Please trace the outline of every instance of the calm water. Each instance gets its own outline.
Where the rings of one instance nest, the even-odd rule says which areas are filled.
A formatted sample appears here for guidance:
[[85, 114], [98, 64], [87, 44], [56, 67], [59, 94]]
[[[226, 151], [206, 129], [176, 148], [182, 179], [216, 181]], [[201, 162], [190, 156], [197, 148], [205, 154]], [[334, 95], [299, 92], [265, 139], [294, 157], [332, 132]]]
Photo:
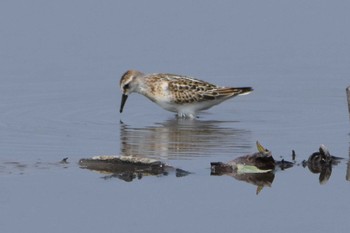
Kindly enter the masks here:
[[[350, 49], [349, 16], [350, 4], [346, 2], [310, 1], [301, 3], [273, 1], [203, 2], [199, 5], [187, 1], [167, 2], [162, 1], [118, 3], [111, 1], [62, 1], [54, 3], [35, 1], [18, 3], [7, 1], [0, 3], [0, 27], [2, 31], [0, 39], [0, 149], [0, 218], [1, 232], [218, 232], [222, 231], [259, 232], [283, 231], [288, 232], [348, 232], [350, 227], [348, 219], [350, 187], [347, 179], [350, 135], [349, 118], [344, 88], [350, 85]], [[249, 95], [236, 98], [202, 113], [197, 120], [179, 120], [141, 96], [131, 95], [122, 114], [118, 113], [121, 95], [118, 85], [120, 76], [130, 67], [146, 72], [168, 72], [189, 75], [222, 85], [251, 86], [256, 90]], [[296, 151], [296, 166], [284, 171], [277, 171], [270, 187], [265, 187], [257, 196], [256, 185], [228, 176], [210, 176], [210, 161], [225, 161], [256, 151], [255, 144], [257, 140], [273, 152], [274, 158], [291, 160], [292, 149]], [[78, 159], [113, 154], [132, 154], [159, 159], [168, 164], [193, 173], [185, 177], [167, 176], [147, 176], [128, 182], [78, 167]], [[320, 186], [318, 174], [314, 174], [300, 164], [319, 148], [320, 144], [325, 144], [333, 155], [345, 158], [341, 163], [333, 167], [329, 181]], [[69, 164], [59, 163], [67, 156]]]

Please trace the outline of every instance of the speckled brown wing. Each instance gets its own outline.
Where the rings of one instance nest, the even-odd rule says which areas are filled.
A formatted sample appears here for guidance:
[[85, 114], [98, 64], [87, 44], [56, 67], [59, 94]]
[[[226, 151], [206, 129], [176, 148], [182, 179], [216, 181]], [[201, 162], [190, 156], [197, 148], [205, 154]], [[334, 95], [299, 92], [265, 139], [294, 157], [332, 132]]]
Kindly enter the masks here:
[[248, 87], [238, 88], [230, 88], [220, 87], [201, 80], [197, 80], [192, 78], [186, 78], [182, 77], [178, 79], [172, 79], [169, 83], [168, 88], [173, 94], [174, 103], [181, 104], [197, 102], [208, 101], [220, 100], [220, 99], [224, 100], [232, 97], [252, 91], [252, 88]]
[[178, 79], [173, 79], [169, 82], [168, 87], [171, 92], [173, 96], [174, 103], [181, 104], [214, 100], [220, 94], [216, 91], [218, 86], [203, 81], [189, 78], [182, 77]]

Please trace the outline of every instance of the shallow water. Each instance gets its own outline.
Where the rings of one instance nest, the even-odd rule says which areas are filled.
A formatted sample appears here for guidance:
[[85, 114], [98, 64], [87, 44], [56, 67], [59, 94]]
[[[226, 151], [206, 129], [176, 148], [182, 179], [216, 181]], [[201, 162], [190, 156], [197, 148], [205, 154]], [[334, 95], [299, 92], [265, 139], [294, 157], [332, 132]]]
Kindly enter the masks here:
[[[349, 117], [344, 89], [350, 85], [350, 33], [346, 30], [349, 20], [349, 3], [320, 1], [282, 4], [278, 0], [265, 3], [260, 1], [232, 3], [228, 1], [219, 4], [209, 1], [200, 4], [151, 2], [125, 3], [85, 1], [75, 5], [70, 2], [51, 3], [39, 1], [20, 5], [10, 2], [0, 4], [0, 25], [4, 30], [0, 39], [0, 97], [0, 175], [1, 179], [0, 200], [0, 223], [2, 232], [117, 232], [216, 232], [221, 231], [270, 232], [280, 228], [285, 232], [347, 232], [350, 226], [348, 219], [349, 173]], [[120, 76], [131, 67], [146, 72], [167, 72], [189, 75], [221, 85], [252, 86], [255, 91], [249, 95], [235, 98], [200, 114], [197, 120], [178, 119], [140, 95], [130, 95], [122, 115], [118, 113], [121, 95], [118, 85]], [[210, 174], [210, 162], [225, 162], [256, 151], [256, 140], [272, 151], [274, 158], [292, 161], [292, 149], [296, 152], [295, 167], [276, 171], [271, 187], [264, 187], [257, 196], [257, 185], [228, 176], [214, 176]], [[159, 176], [143, 176], [130, 182], [105, 174], [79, 168], [78, 159], [101, 155], [122, 155], [133, 154], [155, 159], [192, 173], [181, 178], [171, 174]], [[325, 144], [333, 155], [345, 158], [337, 166], [333, 166], [330, 179], [321, 186], [318, 175], [301, 165], [318, 147]], [[68, 163], [60, 163], [66, 156]]]

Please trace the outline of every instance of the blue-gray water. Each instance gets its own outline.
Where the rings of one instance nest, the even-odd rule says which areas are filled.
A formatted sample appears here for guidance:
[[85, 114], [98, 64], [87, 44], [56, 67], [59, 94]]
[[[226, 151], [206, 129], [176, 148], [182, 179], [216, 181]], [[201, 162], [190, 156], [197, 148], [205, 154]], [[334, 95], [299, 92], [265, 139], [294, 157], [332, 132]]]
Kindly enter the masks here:
[[[216, 232], [223, 231], [254, 232], [348, 232], [350, 227], [348, 220], [350, 185], [346, 178], [350, 131], [345, 89], [350, 83], [350, 3], [346, 1], [204, 1], [200, 3], [187, 1], [132, 1], [127, 2], [107, 1], [1, 1], [0, 6], [0, 181], [0, 220], [1, 232]], [[256, 90], [249, 95], [236, 98], [202, 113], [196, 121], [176, 120], [173, 114], [161, 109], [142, 96], [131, 95], [122, 114], [118, 113], [120, 101], [119, 78], [126, 70], [133, 68], [147, 73], [166, 72], [192, 76], [221, 85], [251, 86]], [[296, 151], [298, 164], [318, 149], [320, 144], [325, 144], [334, 155], [346, 158], [339, 165], [334, 167], [329, 181], [323, 185], [319, 184], [318, 176], [300, 165], [277, 173], [271, 187], [266, 187], [256, 196], [256, 186], [227, 176], [210, 176], [210, 161], [225, 161], [256, 151], [255, 144], [257, 140], [270, 149], [275, 157], [291, 160], [292, 149]], [[145, 177], [128, 182], [115, 178], [103, 179], [106, 175], [79, 168], [78, 159], [97, 155], [133, 153], [157, 159], [193, 173], [180, 179], [172, 175], [157, 177]], [[58, 163], [67, 156], [69, 164]]]

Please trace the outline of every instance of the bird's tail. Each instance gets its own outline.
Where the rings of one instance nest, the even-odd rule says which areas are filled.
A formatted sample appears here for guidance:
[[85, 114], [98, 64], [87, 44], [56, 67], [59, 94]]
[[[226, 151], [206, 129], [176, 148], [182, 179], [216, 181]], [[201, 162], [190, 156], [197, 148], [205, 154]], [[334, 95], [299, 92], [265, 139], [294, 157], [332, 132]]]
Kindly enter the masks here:
[[232, 88], [235, 89], [239, 96], [240, 95], [245, 95], [250, 93], [254, 90], [253, 89], [252, 87], [241, 87], [237, 88]]
[[228, 87], [230, 88], [225, 88], [220, 90], [220, 94], [225, 95], [233, 96], [242, 95], [246, 95], [253, 91], [253, 88], [251, 87]]

